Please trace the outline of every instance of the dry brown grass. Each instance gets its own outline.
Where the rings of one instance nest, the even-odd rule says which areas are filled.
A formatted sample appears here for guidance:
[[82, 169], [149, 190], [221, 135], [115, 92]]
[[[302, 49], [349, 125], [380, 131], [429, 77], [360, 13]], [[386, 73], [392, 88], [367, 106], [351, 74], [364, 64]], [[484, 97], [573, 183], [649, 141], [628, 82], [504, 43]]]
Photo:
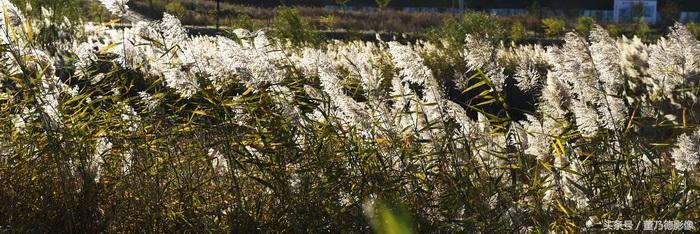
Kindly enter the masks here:
[[[330, 10], [326, 8], [298, 6], [301, 17], [309, 21], [318, 29], [327, 30], [370, 31], [411, 32], [424, 32], [429, 29], [440, 25], [444, 19], [452, 15], [444, 13], [412, 13], [394, 10], [386, 10], [382, 12], [349, 11]], [[235, 25], [240, 15], [248, 15], [257, 24], [263, 26], [269, 26], [276, 13], [276, 8], [266, 8], [227, 3], [221, 3], [221, 26]], [[190, 25], [210, 26], [216, 24], [215, 17], [216, 2], [204, 0], [182, 0], [182, 4], [186, 10], [180, 18], [183, 24]], [[133, 3], [132, 8], [149, 17], [159, 18], [165, 10], [165, 2], [154, 0], [152, 8], [147, 0], [140, 0]]]

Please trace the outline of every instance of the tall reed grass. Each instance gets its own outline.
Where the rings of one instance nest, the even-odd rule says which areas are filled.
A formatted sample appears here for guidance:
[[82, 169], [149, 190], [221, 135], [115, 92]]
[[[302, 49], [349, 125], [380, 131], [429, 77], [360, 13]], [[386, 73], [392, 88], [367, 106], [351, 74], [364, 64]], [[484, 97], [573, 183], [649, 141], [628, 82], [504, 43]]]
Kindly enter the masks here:
[[[175, 17], [166, 14], [160, 22], [137, 22], [128, 28], [26, 17], [6, 0], [1, 0], [0, 93], [0, 204], [0, 230], [12, 232], [262, 232], [381, 232], [389, 230], [408, 232], [577, 232], [602, 230], [604, 220], [697, 220], [700, 216], [698, 186], [700, 143], [698, 95], [700, 91], [700, 43], [681, 25], [673, 27], [670, 34], [653, 44], [643, 44], [638, 38], [611, 38], [603, 28], [593, 27], [589, 39], [570, 32], [563, 47], [507, 45], [482, 36], [466, 35], [464, 42], [445, 41], [408, 44], [396, 42], [325, 41], [319, 44], [294, 43], [266, 36], [266, 31], [237, 30], [230, 36], [189, 36]], [[109, 7], [117, 14], [125, 8]]]

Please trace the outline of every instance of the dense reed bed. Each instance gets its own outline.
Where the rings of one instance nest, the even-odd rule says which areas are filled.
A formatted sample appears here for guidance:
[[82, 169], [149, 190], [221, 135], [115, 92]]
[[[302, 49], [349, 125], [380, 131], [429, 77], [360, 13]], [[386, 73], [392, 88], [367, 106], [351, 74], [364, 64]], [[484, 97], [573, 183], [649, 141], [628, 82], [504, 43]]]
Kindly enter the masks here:
[[[0, 207], [0, 231], [135, 232], [207, 231], [218, 232], [380, 232], [395, 228], [425, 232], [456, 232], [480, 230], [488, 232], [575, 232], [601, 230], [604, 220], [698, 220], [699, 212], [700, 113], [700, 44], [681, 24], [672, 28], [670, 34], [650, 45], [635, 38], [612, 38], [599, 26], [586, 38], [570, 32], [563, 47], [511, 46], [482, 35], [468, 35], [462, 44], [449, 40], [403, 44], [399, 42], [326, 41], [317, 46], [266, 36], [266, 31], [237, 30], [229, 36], [189, 36], [175, 17], [166, 14], [160, 22], [138, 22], [127, 28], [25, 17], [20, 9], [2, 0], [0, 67]], [[117, 17], [127, 11], [118, 0], [109, 8]], [[44, 19], [51, 19], [52, 10], [44, 9]]]

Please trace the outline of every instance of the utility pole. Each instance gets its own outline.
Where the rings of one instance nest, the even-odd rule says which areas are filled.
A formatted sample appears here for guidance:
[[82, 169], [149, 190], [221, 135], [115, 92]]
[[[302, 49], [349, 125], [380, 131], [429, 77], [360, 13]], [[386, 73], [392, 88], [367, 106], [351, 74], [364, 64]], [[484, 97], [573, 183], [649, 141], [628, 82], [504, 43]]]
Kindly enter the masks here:
[[220, 27], [220, 1], [222, 0], [216, 0], [216, 30], [218, 34]]

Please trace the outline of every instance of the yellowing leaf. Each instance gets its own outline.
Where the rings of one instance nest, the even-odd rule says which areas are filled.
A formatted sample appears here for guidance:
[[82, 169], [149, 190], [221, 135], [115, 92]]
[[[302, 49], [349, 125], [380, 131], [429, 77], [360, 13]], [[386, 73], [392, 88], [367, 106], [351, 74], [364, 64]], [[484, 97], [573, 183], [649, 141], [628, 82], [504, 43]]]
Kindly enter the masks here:
[[558, 208], [567, 216], [570, 216], [570, 211], [564, 206], [563, 206], [559, 200], [556, 200]]

